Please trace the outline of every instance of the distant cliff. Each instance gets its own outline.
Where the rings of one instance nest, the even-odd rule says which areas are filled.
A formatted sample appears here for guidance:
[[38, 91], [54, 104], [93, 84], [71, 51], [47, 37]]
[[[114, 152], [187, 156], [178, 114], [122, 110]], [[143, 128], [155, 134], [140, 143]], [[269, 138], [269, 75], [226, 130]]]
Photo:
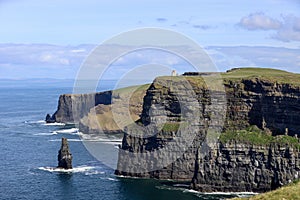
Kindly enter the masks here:
[[[57, 110], [51, 117], [51, 122], [70, 123], [74, 123], [79, 124], [79, 128], [81, 132], [88, 134], [89, 133], [97, 133], [99, 130], [99, 128], [108, 133], [122, 133], [121, 127], [114, 121], [113, 117], [112, 108], [112, 103], [116, 106], [126, 107], [127, 102], [126, 100], [130, 99], [128, 103], [131, 117], [133, 121], [138, 120], [142, 111], [143, 99], [149, 84], [143, 84], [145, 85], [133, 86], [119, 89], [112, 91], [108, 91], [95, 93], [85, 94], [64, 94], [59, 97]], [[126, 119], [129, 117], [125, 116], [123, 117]], [[128, 124], [124, 123], [123, 127]], [[115, 111], [119, 111], [116, 108]]]
[[[119, 89], [112, 92], [111, 101], [113, 101], [108, 104], [104, 104], [100, 100], [98, 105], [90, 109], [79, 121], [79, 128], [81, 132], [88, 134], [98, 134], [100, 129], [106, 133], [123, 133], [124, 127], [135, 121], [139, 120], [142, 112], [143, 101], [143, 97], [145, 96], [147, 88], [149, 87], [149, 84], [144, 84], [146, 85], [135, 86]], [[128, 115], [127, 108], [129, 110], [130, 118]], [[115, 119], [118, 115], [119, 120]]]
[[57, 111], [53, 114], [52, 118], [57, 122], [68, 123], [78, 123], [80, 119], [86, 115], [87, 115], [91, 108], [95, 107], [97, 105], [102, 104], [106, 105], [111, 104], [111, 97], [112, 93], [111, 91], [107, 91], [105, 92], [94, 93], [88, 94], [66, 94], [60, 95], [58, 102], [58, 106]]
[[[115, 174], [138, 177], [146, 177], [162, 179], [171, 179], [181, 181], [190, 181], [192, 189], [208, 192], [215, 191], [251, 191], [262, 192], [277, 188], [299, 177], [300, 169], [299, 137], [300, 135], [300, 75], [272, 69], [249, 69], [235, 69], [222, 74], [227, 102], [225, 109], [217, 106], [212, 107], [212, 101], [216, 105], [221, 101], [222, 91], [209, 91], [205, 84], [200, 76], [187, 74], [185, 78], [193, 88], [200, 106], [199, 125], [200, 127], [192, 144], [177, 160], [164, 168], [149, 172], [135, 173], [134, 170], [137, 165], [136, 160], [120, 150], [118, 168]], [[166, 114], [168, 118], [164, 128], [151, 137], [141, 138], [134, 134], [135, 130], [128, 127], [128, 131], [124, 136], [121, 149], [125, 152], [140, 153], [149, 153], [165, 147], [176, 136], [176, 132], [183, 118], [180, 110], [189, 110], [181, 106], [172, 88], [180, 88], [177, 92], [188, 102], [193, 100], [185, 95], [188, 88], [184, 88], [174, 77], [160, 77], [155, 80], [147, 91], [144, 101], [141, 119], [142, 126], [147, 127], [153, 120], [160, 121]], [[225, 119], [221, 134], [228, 137], [217, 143], [205, 154], [201, 154], [205, 137], [209, 135], [209, 126], [217, 131], [220, 125], [215, 122], [213, 116], [217, 116], [225, 112]], [[148, 162], [139, 161], [138, 166], [146, 169], [155, 164], [153, 160]], [[167, 159], [172, 152], [165, 152], [164, 155], [155, 159]], [[195, 130], [190, 129], [190, 134]], [[210, 98], [213, 94], [215, 99]]]

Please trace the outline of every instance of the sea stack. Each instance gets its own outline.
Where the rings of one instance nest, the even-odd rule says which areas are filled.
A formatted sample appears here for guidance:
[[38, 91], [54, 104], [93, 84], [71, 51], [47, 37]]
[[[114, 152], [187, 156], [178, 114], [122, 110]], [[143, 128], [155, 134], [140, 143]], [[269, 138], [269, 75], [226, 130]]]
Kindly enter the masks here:
[[58, 152], [58, 168], [68, 169], [72, 169], [72, 155], [69, 149], [69, 147], [68, 142], [66, 138], [62, 138], [62, 141], [60, 150]]
[[54, 123], [56, 121], [53, 115], [52, 117], [50, 114], [47, 114], [46, 117], [45, 121], [47, 122], [45, 123]]

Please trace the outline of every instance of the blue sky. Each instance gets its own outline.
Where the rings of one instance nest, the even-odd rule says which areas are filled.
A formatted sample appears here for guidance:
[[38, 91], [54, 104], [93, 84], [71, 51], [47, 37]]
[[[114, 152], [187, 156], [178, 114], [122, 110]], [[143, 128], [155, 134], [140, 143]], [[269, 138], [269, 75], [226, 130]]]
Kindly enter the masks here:
[[[207, 49], [211, 56], [222, 59], [215, 61], [220, 63], [220, 69], [225, 70], [231, 67], [252, 65], [261, 67], [274, 65], [274, 67], [292, 71], [299, 72], [300, 64], [299, 52], [300, 44], [300, 1], [294, 0], [253, 0], [249, 1], [233, 0], [226, 1], [222, 0], [189, 0], [185, 1], [167, 0], [162, 1], [154, 0], [145, 1], [137, 0], [118, 1], [114, 0], [98, 0], [72, 1], [46, 0], [42, 1], [34, 0], [0, 0], [0, 22], [1, 26], [0, 49], [0, 78], [26, 78], [37, 77], [74, 78], [81, 63], [88, 54], [96, 45], [117, 34], [133, 29], [147, 27], [160, 27], [180, 32], [191, 38]], [[256, 56], [262, 56], [261, 50], [264, 49], [263, 57], [258, 61]], [[282, 55], [288, 55], [289, 60], [285, 60]], [[60, 70], [60, 74], [54, 73], [55, 70]], [[247, 55], [248, 50], [253, 55]], [[248, 48], [240, 48], [244, 45]]]

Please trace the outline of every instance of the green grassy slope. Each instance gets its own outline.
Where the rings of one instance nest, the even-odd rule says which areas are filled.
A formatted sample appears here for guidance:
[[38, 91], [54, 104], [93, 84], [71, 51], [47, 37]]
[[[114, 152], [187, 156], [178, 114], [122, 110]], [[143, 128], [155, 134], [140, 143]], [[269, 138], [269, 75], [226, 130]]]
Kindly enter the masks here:
[[300, 181], [298, 180], [288, 185], [283, 187], [276, 190], [265, 193], [259, 194], [249, 198], [235, 198], [231, 200], [247, 200], [245, 199], [252, 200], [300, 200]]

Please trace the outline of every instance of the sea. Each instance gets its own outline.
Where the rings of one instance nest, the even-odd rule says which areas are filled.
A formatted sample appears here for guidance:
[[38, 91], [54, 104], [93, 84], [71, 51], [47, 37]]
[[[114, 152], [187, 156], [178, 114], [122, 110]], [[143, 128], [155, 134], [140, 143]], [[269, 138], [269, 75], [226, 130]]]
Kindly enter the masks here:
[[[199, 193], [188, 189], [188, 185], [182, 184], [174, 184], [170, 181], [163, 181], [147, 179], [141, 179], [118, 177], [114, 175], [114, 170], [92, 156], [83, 144], [81, 134], [75, 126], [56, 123], [50, 124], [46, 124], [44, 120], [47, 113], [54, 113], [57, 107], [58, 99], [60, 94], [72, 93], [74, 81], [70, 80], [34, 79], [28, 80], [0, 80], [0, 193], [0, 199], [41, 199], [45, 200], [52, 199], [77, 199], [88, 200], [92, 199], [107, 200], [167, 200], [222, 199], [238, 196], [244, 196], [244, 194], [231, 194], [217, 193], [211, 194]], [[61, 144], [61, 137], [68, 138], [70, 149], [73, 156], [73, 170], [56, 170], [57, 162], [57, 154]], [[106, 80], [98, 87], [98, 91], [102, 91], [112, 89], [114, 81]], [[117, 145], [114, 142], [110, 145]]]

